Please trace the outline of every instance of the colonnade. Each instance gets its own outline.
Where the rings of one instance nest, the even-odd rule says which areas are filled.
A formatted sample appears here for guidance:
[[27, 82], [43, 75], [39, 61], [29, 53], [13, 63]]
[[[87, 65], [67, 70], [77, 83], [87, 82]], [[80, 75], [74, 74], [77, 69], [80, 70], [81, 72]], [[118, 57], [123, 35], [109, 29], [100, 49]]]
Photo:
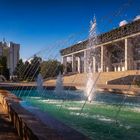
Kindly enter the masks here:
[[[111, 50], [108, 45], [109, 44], [101, 45], [99, 47], [99, 45], [95, 47], [95, 49], [97, 48], [100, 50], [99, 53], [100, 58], [97, 59], [96, 55], [93, 54], [92, 59], [92, 68], [93, 72], [100, 72], [119, 71], [132, 70], [136, 68], [136, 66], [134, 66], [133, 51], [133, 46], [132, 41], [131, 43], [132, 38], [126, 38], [122, 40], [121, 39], [123, 45], [121, 46], [124, 50], [124, 55], [122, 60], [118, 63], [112, 63], [112, 57], [109, 57], [112, 55], [110, 50]], [[65, 55], [62, 56], [62, 62], [65, 67], [65, 73], [67, 73], [67, 62], [71, 63], [72, 71], [74, 74], [75, 72], [82, 73], [86, 73], [87, 72], [86, 61], [87, 55], [87, 51], [91, 51], [87, 48], [80, 51], [75, 52]], [[110, 42], [109, 46], [113, 45], [113, 43], [111, 44]], [[69, 62], [68, 60], [69, 57]]]

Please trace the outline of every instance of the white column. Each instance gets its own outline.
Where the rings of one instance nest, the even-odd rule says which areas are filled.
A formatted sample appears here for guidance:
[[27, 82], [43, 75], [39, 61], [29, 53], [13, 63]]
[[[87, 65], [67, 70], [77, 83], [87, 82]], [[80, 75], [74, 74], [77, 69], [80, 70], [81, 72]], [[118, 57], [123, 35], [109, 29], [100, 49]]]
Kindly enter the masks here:
[[115, 64], [114, 69], [115, 73], [117, 71], [116, 66]]
[[133, 51], [132, 47], [133, 47], [130, 41], [132, 40], [126, 39], [125, 40], [125, 70], [132, 70], [133, 68], [133, 64], [134, 66], [133, 61]]
[[72, 54], [72, 72], [76, 72], [76, 58], [74, 54]]
[[128, 39], [125, 39], [125, 70], [128, 70], [128, 50], [127, 52], [128, 48]]
[[67, 57], [65, 56], [66, 57], [62, 56], [62, 63], [64, 66], [64, 75], [67, 71]]
[[96, 72], [96, 60], [94, 56], [93, 59], [93, 72]]
[[84, 73], [88, 72], [87, 71], [87, 60], [86, 62], [87, 55], [86, 57], [87, 54], [85, 49], [84, 54]]
[[104, 49], [102, 45], [101, 47], [101, 72], [105, 71], [104, 70]]
[[62, 63], [65, 67], [66, 66], [67, 58], [67, 57], [62, 56]]
[[77, 57], [78, 65], [78, 73], [81, 73], [81, 58], [79, 57]]
[[102, 72], [107, 71], [108, 73], [109, 69], [109, 66], [111, 62], [110, 61], [110, 56], [107, 56], [107, 47], [105, 46], [101, 46], [101, 70]]

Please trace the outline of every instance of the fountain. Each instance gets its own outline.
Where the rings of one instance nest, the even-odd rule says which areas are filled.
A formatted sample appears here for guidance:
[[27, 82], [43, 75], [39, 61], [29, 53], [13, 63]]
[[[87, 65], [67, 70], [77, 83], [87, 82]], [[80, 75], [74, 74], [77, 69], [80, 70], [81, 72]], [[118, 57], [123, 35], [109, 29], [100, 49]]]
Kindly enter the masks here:
[[56, 82], [55, 93], [59, 95], [61, 95], [63, 91], [63, 77], [60, 71], [59, 74], [57, 77]]
[[43, 90], [43, 78], [41, 74], [39, 73], [37, 77], [37, 89], [38, 93], [41, 93]]
[[93, 88], [94, 84], [93, 74], [90, 67], [89, 69], [89, 73], [88, 71], [87, 77], [86, 90], [86, 95], [88, 99], [89, 102], [91, 102], [93, 97], [94, 91], [94, 86]]
[[[42, 120], [43, 123], [49, 124], [46, 115], [50, 114], [58, 120], [63, 122], [70, 126], [92, 139], [112, 139], [116, 140], [119, 139], [123, 139], [127, 140], [128, 138], [132, 139], [140, 139], [139, 135], [140, 129], [140, 125], [138, 125], [140, 121], [140, 96], [129, 96], [121, 94], [116, 94], [106, 91], [99, 91], [95, 95], [95, 88], [97, 79], [100, 76], [99, 67], [98, 70], [99, 73], [95, 75], [95, 68], [97, 65], [92, 63], [95, 58], [98, 64], [98, 53], [95, 48], [96, 43], [97, 39], [96, 30], [96, 21], [95, 17], [92, 23], [91, 21], [91, 27], [89, 32], [89, 36], [87, 49], [85, 61], [86, 65], [87, 78], [86, 82], [85, 93], [81, 90], [73, 90], [67, 89], [64, 93], [63, 86], [63, 77], [61, 73], [57, 76], [56, 85], [55, 91], [45, 88], [44, 87], [43, 94], [37, 94], [34, 98], [35, 91], [33, 87], [31, 90], [27, 90], [27, 94], [23, 94], [22, 99], [27, 101], [27, 105], [29, 104], [30, 108], [26, 108], [33, 113]], [[40, 73], [37, 78], [37, 89], [38, 93], [40, 93], [43, 88], [43, 79]], [[61, 134], [64, 134], [62, 127], [57, 129], [59, 125], [55, 125], [55, 129], [59, 134], [62, 129]], [[19, 95], [17, 89], [12, 91], [14, 94]], [[24, 93], [24, 87], [23, 89], [19, 92]], [[77, 78], [75, 75], [73, 82]], [[36, 112], [36, 108], [38, 108], [38, 112]], [[85, 76], [84, 78], [80, 80], [85, 80]], [[90, 102], [92, 103], [88, 103], [87, 100]], [[130, 85], [128, 91], [131, 87]], [[116, 49], [116, 47], [113, 48]]]
[[91, 28], [90, 26], [89, 37], [89, 42], [87, 46], [86, 63], [87, 79], [85, 91], [87, 97], [89, 102], [91, 102], [93, 97], [94, 92], [94, 88], [95, 78], [93, 72], [93, 67], [95, 66], [92, 66], [92, 61], [94, 53], [92, 52], [95, 52], [94, 48], [96, 44], [96, 40], [97, 42], [96, 37], [97, 37], [96, 32], [96, 21], [95, 16], [93, 22], [91, 20], [90, 24]]

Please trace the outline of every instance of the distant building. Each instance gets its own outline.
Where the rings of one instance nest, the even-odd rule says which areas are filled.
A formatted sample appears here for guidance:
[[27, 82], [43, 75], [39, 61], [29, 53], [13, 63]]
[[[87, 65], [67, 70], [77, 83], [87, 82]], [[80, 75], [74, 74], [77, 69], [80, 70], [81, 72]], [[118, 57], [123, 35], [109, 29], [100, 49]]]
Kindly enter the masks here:
[[20, 44], [17, 44], [12, 42], [8, 43], [4, 41], [6, 40], [4, 40], [0, 42], [0, 56], [5, 56], [7, 59], [7, 67], [10, 71], [10, 75], [12, 75], [15, 68], [19, 60], [19, 56]]

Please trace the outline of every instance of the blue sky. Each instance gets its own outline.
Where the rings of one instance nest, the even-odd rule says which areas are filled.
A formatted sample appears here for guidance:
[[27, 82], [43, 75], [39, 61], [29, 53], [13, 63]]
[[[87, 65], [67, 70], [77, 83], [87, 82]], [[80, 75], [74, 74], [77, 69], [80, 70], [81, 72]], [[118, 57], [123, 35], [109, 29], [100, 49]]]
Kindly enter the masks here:
[[67, 39], [70, 35], [75, 35], [74, 39], [71, 41], [72, 43], [76, 42], [82, 38], [87, 37], [89, 28], [89, 23], [95, 14], [97, 21], [98, 33], [105, 32], [117, 27], [120, 21], [125, 19], [129, 22], [133, 20], [135, 16], [140, 14], [140, 0], [49, 0], [0, 0], [0, 41], [5, 37], [7, 41], [12, 41], [21, 44], [21, 49], [20, 54], [23, 59], [27, 58], [43, 48], [47, 48], [50, 45], [54, 44], [58, 41]]

